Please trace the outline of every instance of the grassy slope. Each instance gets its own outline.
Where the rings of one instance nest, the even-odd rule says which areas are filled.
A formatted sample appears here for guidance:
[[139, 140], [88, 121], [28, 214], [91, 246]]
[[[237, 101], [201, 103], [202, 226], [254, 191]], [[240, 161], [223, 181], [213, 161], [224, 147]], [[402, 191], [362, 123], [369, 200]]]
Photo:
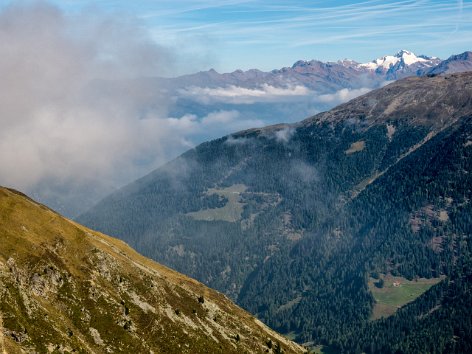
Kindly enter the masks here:
[[427, 279], [421, 278], [416, 280], [410, 281], [402, 277], [385, 276], [381, 276], [385, 283], [383, 287], [378, 289], [375, 285], [376, 280], [372, 279], [369, 282], [369, 288], [373, 295], [376, 301], [373, 311], [372, 318], [373, 320], [383, 317], [387, 317], [393, 314], [401, 307], [419, 297], [434, 285], [440, 282], [443, 278], [435, 278]]
[[214, 221], [217, 220], [232, 222], [240, 221], [245, 203], [242, 203], [240, 194], [244, 192], [247, 188], [246, 185], [238, 184], [225, 188], [212, 188], [207, 191], [208, 195], [216, 194], [227, 199], [227, 203], [223, 207], [200, 210], [196, 212], [191, 212], [186, 214], [196, 220]]
[[[0, 342], [1, 349], [13, 353], [21, 348], [44, 352], [55, 350], [86, 352], [147, 352], [188, 353], [219, 352], [261, 352], [265, 350], [267, 338], [280, 343], [287, 352], [302, 352], [301, 348], [271, 331], [246, 312], [235, 306], [224, 296], [189, 278], [160, 265], [138, 254], [121, 241], [93, 231], [66, 219], [15, 191], [0, 188], [0, 317], [3, 321], [4, 340]], [[202, 294], [205, 300], [203, 304], [197, 300]]]

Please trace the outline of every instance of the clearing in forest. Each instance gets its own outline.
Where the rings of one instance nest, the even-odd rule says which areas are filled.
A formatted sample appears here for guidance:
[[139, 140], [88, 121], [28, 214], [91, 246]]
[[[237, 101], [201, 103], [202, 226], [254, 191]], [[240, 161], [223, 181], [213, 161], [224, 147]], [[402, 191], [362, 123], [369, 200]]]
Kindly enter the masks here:
[[[368, 285], [376, 301], [371, 319], [374, 320], [383, 317], [387, 317], [393, 314], [401, 307], [417, 298], [430, 288], [445, 278], [433, 278], [429, 279], [421, 278], [410, 281], [402, 277], [394, 277], [390, 275], [385, 276], [381, 275], [379, 280], [371, 278]], [[383, 287], [379, 288], [376, 284], [381, 278], [384, 282]]]
[[206, 209], [188, 213], [186, 214], [196, 220], [207, 221], [214, 221], [218, 220], [232, 222], [240, 221], [245, 203], [242, 202], [241, 193], [245, 192], [248, 187], [243, 184], [236, 184], [226, 188], [211, 188], [205, 193], [208, 195], [216, 194], [227, 199], [227, 203], [223, 207]]
[[365, 149], [365, 141], [361, 140], [351, 144], [350, 148], [345, 151], [345, 154], [349, 155], [354, 153], [359, 152]]

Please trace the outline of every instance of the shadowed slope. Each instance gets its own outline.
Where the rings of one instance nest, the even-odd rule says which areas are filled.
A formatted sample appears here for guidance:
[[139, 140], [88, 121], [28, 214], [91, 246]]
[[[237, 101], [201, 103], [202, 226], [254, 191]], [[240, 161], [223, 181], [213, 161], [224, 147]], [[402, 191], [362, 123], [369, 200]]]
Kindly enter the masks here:
[[283, 124], [247, 130], [199, 145], [173, 161], [111, 195], [78, 219], [85, 224], [121, 238], [149, 256], [224, 292], [273, 328], [294, 336], [299, 342], [334, 343], [345, 349], [349, 347], [347, 338], [356, 334], [371, 318], [375, 300], [368, 286], [369, 275], [402, 277], [406, 279], [450, 277], [460, 261], [470, 257], [471, 243], [470, 235], [472, 196], [472, 72], [432, 77], [408, 78], [396, 82], [296, 124]]

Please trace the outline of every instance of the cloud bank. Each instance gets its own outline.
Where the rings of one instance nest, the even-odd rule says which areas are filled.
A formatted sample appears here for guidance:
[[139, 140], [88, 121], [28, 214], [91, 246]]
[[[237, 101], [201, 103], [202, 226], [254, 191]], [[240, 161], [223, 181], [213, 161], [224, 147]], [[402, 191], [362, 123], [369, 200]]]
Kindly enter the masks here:
[[[321, 94], [306, 87], [301, 85], [297, 85], [282, 87], [274, 86], [267, 84], [263, 84], [259, 87], [255, 88], [250, 88], [232, 85], [221, 87], [204, 87], [192, 86], [183, 88], [178, 90], [178, 97], [188, 99], [204, 105], [222, 104], [245, 105], [251, 105], [257, 103], [286, 103], [309, 102], [320, 104], [325, 104], [331, 106], [345, 102], [371, 91], [373, 87], [364, 87], [352, 89], [344, 88], [332, 93], [326, 94]], [[386, 80], [385, 84], [390, 83]]]
[[260, 102], [285, 102], [303, 99], [308, 96], [313, 95], [312, 91], [305, 87], [300, 85], [284, 87], [277, 87], [263, 83], [259, 88], [248, 88], [232, 85], [225, 87], [212, 88], [192, 86], [179, 90], [179, 94], [183, 97], [189, 98], [204, 104], [222, 103], [235, 104], [252, 104]]
[[[233, 86], [214, 88], [192, 86], [175, 91], [165, 87], [162, 80], [153, 80], [148, 78], [172, 75], [178, 53], [158, 45], [136, 19], [88, 12], [70, 15], [45, 2], [21, 3], [5, 6], [0, 12], [0, 93], [0, 184], [22, 190], [66, 215], [73, 216], [87, 208], [111, 191], [145, 174], [199, 142], [237, 131], [286, 120], [299, 120], [316, 105], [333, 105], [365, 92], [365, 90], [342, 90], [334, 94], [318, 96], [307, 88], [299, 85], [280, 87], [264, 84], [256, 88]], [[279, 140], [290, 139], [286, 131], [280, 133]], [[188, 101], [176, 111], [178, 100]]]
[[346, 102], [352, 99], [367, 93], [373, 89], [371, 88], [365, 88], [353, 89], [343, 88], [331, 94], [326, 94], [320, 95], [314, 98], [314, 101], [322, 103], [331, 104], [335, 104], [335, 105]]
[[[63, 13], [55, 6], [42, 2], [12, 4], [0, 11], [0, 93], [0, 184], [20, 189], [30, 194], [69, 215], [73, 215], [111, 190], [140, 176], [194, 145], [191, 137], [203, 132], [217, 134], [219, 129], [238, 129], [247, 124], [262, 125], [257, 121], [243, 121], [236, 111], [218, 111], [202, 117], [187, 115], [174, 118], [167, 115], [170, 100], [164, 88], [149, 85], [139, 78], [172, 74], [175, 53], [156, 44], [134, 19], [86, 13], [70, 16]], [[92, 193], [95, 200], [83, 196]]]
[[114, 19], [83, 14], [69, 19], [55, 7], [46, 3], [38, 2], [7, 6], [0, 14], [0, 71], [2, 78], [0, 82], [0, 118], [1, 122], [0, 139], [0, 183], [30, 192], [38, 185], [49, 179], [62, 183], [92, 179], [111, 178], [117, 181], [124, 177], [116, 171], [129, 169], [134, 159], [143, 154], [155, 153], [156, 159], [161, 157], [160, 148], [148, 143], [166, 133], [166, 127], [162, 127], [157, 121], [136, 119], [136, 103], [147, 101], [146, 92], [135, 91], [131, 88], [127, 92], [117, 89], [104, 91], [103, 83], [107, 80], [126, 80], [137, 76], [162, 74], [169, 66], [171, 55], [167, 50], [156, 45], [131, 21], [118, 21]]

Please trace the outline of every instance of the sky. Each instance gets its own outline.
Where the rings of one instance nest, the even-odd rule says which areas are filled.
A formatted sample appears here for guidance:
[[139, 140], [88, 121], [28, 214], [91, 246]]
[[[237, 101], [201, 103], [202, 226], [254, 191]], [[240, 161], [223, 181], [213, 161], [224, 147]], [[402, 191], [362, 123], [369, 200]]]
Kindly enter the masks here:
[[267, 70], [289, 66], [299, 59], [330, 61], [347, 58], [362, 62], [366, 62], [386, 54], [393, 54], [401, 49], [408, 49], [416, 53], [446, 58], [450, 55], [470, 50], [472, 35], [472, 1], [438, 0], [306, 1], [298, 0], [178, 0], [174, 1], [144, 0], [139, 1], [113, 0], [102, 1], [56, 0], [56, 4], [69, 14], [92, 10], [100, 12], [131, 16], [146, 29], [157, 43], [174, 48], [181, 54], [176, 60], [177, 68], [174, 74], [188, 73], [213, 68], [220, 72], [229, 72], [239, 69], [257, 68]]
[[[289, 66], [298, 60], [320, 59], [324, 61], [348, 58], [363, 62], [403, 49], [444, 58], [471, 49], [472, 29], [472, 1], [340, 1], [223, 0], [127, 1], [123, 0], [89, 1], [74, 0], [24, 1], [0, 1], [0, 185], [16, 188], [69, 216], [75, 216], [112, 191], [146, 174], [199, 143], [240, 130], [280, 122], [283, 115], [293, 122], [318, 112], [319, 103], [331, 107], [368, 91], [369, 87], [341, 91], [319, 96], [313, 91], [301, 86], [278, 88], [268, 85], [250, 89], [239, 87], [187, 87], [176, 92], [162, 84], [145, 78], [164, 76], [170, 77], [212, 68], [222, 72], [253, 68], [268, 70]], [[184, 97], [184, 105], [177, 104]]]

